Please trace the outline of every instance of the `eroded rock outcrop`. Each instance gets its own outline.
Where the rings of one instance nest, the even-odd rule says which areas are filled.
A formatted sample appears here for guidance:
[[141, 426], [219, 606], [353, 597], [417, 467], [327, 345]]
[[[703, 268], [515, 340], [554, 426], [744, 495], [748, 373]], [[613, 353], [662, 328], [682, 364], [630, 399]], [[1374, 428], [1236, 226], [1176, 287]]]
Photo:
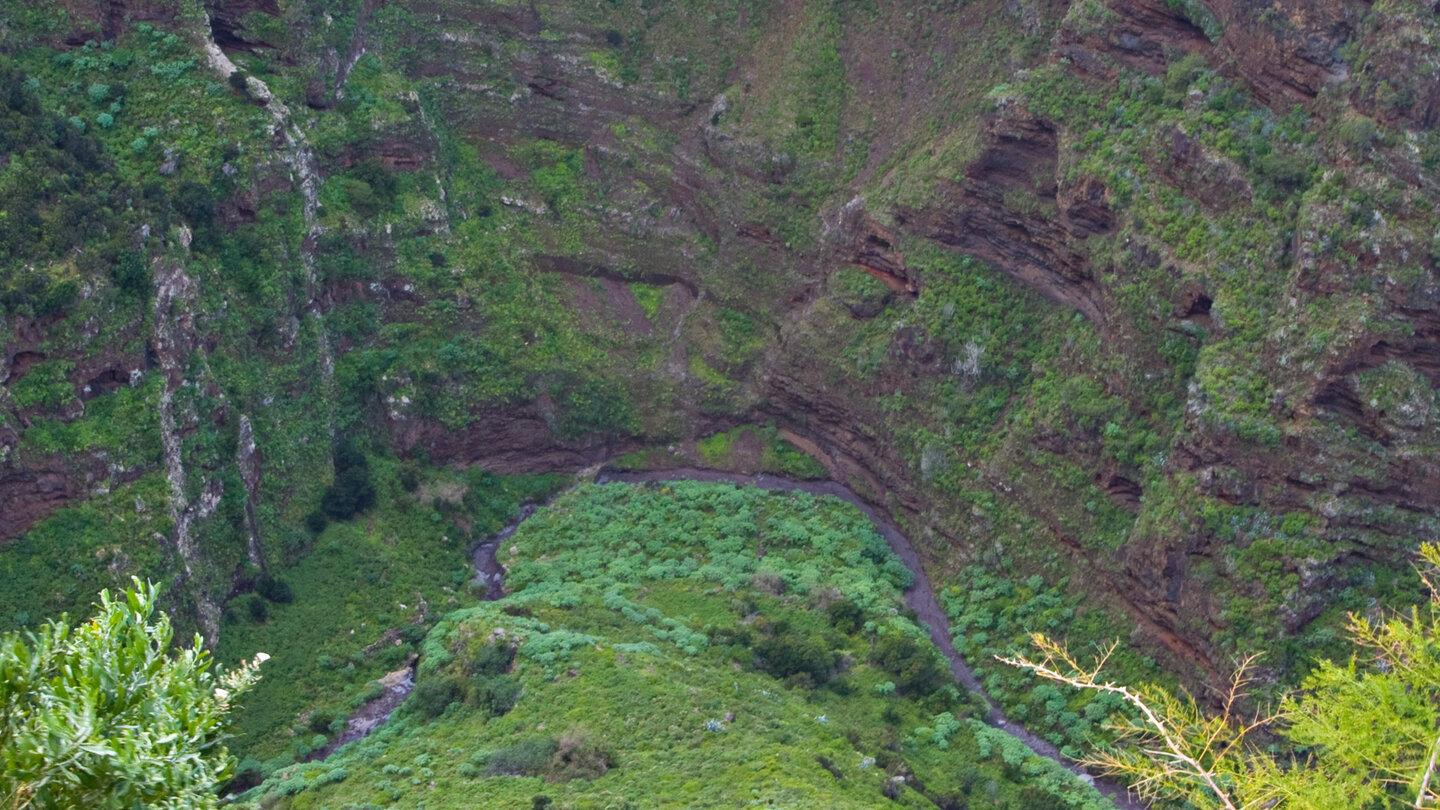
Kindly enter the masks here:
[[1075, 308], [1102, 328], [1107, 317], [1096, 293], [1094, 275], [1084, 253], [1083, 242], [1089, 235], [1111, 231], [1115, 220], [1105, 205], [1105, 188], [1090, 180], [1064, 192], [1063, 198], [1055, 176], [1058, 168], [1058, 140], [1055, 128], [1050, 123], [1023, 115], [999, 115], [987, 127], [987, 144], [979, 159], [967, 167], [963, 183], [938, 182], [935, 202], [920, 210], [897, 210], [896, 223], [903, 229], [984, 260], [1058, 304]]

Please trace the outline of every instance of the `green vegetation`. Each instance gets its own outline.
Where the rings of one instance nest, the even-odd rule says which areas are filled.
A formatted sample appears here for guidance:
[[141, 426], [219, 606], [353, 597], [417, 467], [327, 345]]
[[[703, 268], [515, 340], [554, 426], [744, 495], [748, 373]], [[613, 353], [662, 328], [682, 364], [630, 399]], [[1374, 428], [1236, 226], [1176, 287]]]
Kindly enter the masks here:
[[226, 777], [232, 762], [223, 744], [228, 716], [238, 699], [257, 681], [263, 652], [227, 671], [218, 670], [197, 636], [186, 649], [172, 650], [173, 630], [168, 617], [157, 611], [156, 588], [136, 582], [113, 600], [109, 591], [102, 591], [95, 615], [73, 628], [66, 617], [46, 623], [35, 633], [0, 635], [0, 802], [17, 810], [60, 808], [124, 808], [128, 807], [215, 808], [214, 788]]
[[[721, 470], [748, 467], [758, 472], [766, 472], [801, 480], [825, 478], [827, 474], [823, 466], [786, 440], [771, 426], [757, 428], [741, 427], [701, 439], [697, 444], [698, 451], [706, 466]], [[759, 447], [759, 460], [748, 457], [754, 456], [757, 443]]]
[[1057, 766], [1037, 757], [1009, 736], [967, 718], [975, 708], [956, 691], [943, 661], [916, 624], [897, 612], [908, 575], [856, 508], [832, 499], [681, 481], [670, 485], [581, 485], [523, 523], [501, 554], [510, 572], [505, 599], [452, 612], [433, 628], [422, 644], [417, 688], [397, 719], [322, 763], [285, 767], [245, 797], [266, 806], [294, 808], [425, 802], [427, 807], [522, 806], [541, 796], [561, 807], [731, 806], [746, 803], [873, 807], [894, 800], [907, 807], [958, 806], [1102, 808], [1109, 805]]
[[[310, 755], [316, 741], [344, 728], [344, 717], [371, 696], [366, 683], [406, 664], [437, 617], [478, 600], [469, 585], [474, 573], [467, 551], [470, 546], [506, 525], [526, 502], [540, 499], [564, 484], [563, 476], [497, 478], [477, 469], [464, 474], [403, 466], [377, 459], [372, 472], [377, 486], [375, 510], [364, 519], [330, 523], [285, 566], [282, 581], [261, 577], [255, 583], [255, 593], [235, 598], [227, 607], [217, 654], [221, 660], [237, 660], [254, 647], [271, 653], [267, 679], [261, 682], [236, 718], [236, 752], [250, 759], [249, 768], [272, 770]], [[407, 469], [415, 486], [406, 488]]]
[[1223, 27], [1211, 10], [1198, 0], [1166, 0], [1166, 5], [1204, 33], [1213, 42], [1218, 40], [1223, 32]]
[[877, 278], [857, 267], [844, 267], [836, 272], [830, 280], [830, 291], [834, 295], [858, 317], [872, 317], [880, 313], [889, 301], [891, 293], [887, 286]]
[[785, 438], [773, 425], [743, 426], [702, 438], [695, 442], [693, 452], [687, 447], [651, 448], [630, 453], [612, 459], [607, 466], [622, 470], [671, 469], [686, 466], [697, 466], [724, 472], [747, 473], [767, 473], [795, 480], [823, 480], [829, 476], [824, 466]]
[[[1079, 595], [1065, 588], [1066, 583], [1050, 586], [1038, 573], [1018, 583], [994, 575], [975, 565], [961, 573], [958, 584], [947, 587], [939, 596], [947, 609], [956, 648], [972, 663], [988, 694], [1004, 708], [1008, 716], [1061, 748], [1066, 755], [1078, 759], [1085, 748], [1108, 736], [1100, 726], [1123, 705], [1112, 696], [1088, 694], [1047, 683], [1036, 683], [1033, 677], [1015, 678], [1011, 669], [987, 667], [984, 663], [1026, 647], [1033, 633], [1063, 634], [1079, 643], [1113, 637], [1124, 630], [1108, 613], [1082, 610]], [[1118, 650], [1106, 664], [1110, 671], [1127, 682], [1164, 681], [1154, 662], [1127, 648]]]
[[1032, 639], [1041, 656], [1002, 659], [1050, 680], [1128, 705], [1132, 713], [1116, 727], [1125, 745], [1094, 754], [1091, 764], [1130, 780], [1144, 797], [1200, 808], [1345, 808], [1434, 807], [1440, 799], [1433, 781], [1437, 765], [1435, 730], [1439, 721], [1440, 669], [1435, 641], [1440, 631], [1440, 600], [1433, 580], [1440, 565], [1440, 546], [1425, 544], [1420, 552], [1428, 570], [1421, 575], [1431, 599], [1427, 603], [1379, 620], [1350, 614], [1346, 630], [1353, 650], [1345, 661], [1321, 660], [1300, 690], [1283, 697], [1273, 712], [1248, 708], [1255, 655], [1240, 663], [1227, 689], [1218, 694], [1219, 714], [1210, 714], [1188, 694], [1179, 695], [1152, 684], [1129, 687], [1101, 676], [1108, 652], [1083, 665], [1066, 647], [1037, 632]]
[[154, 534], [170, 532], [173, 523], [163, 507], [169, 494], [166, 480], [160, 474], [151, 474], [71, 509], [61, 510], [35, 526], [26, 536], [6, 546], [0, 557], [0, 576], [7, 586], [0, 590], [0, 623], [9, 628], [30, 627], [50, 617], [67, 613], [73, 615], [85, 610], [99, 590], [123, 588], [133, 576], [165, 583], [179, 566], [169, 550], [153, 541]]
[[[479, 470], [568, 469], [651, 447], [617, 462], [631, 468], [700, 465], [818, 479], [827, 473], [798, 447], [823, 446], [838, 477], [908, 523], [972, 660], [1011, 653], [1030, 631], [1065, 632], [1077, 648], [1117, 634], [1128, 640], [1110, 664], [1127, 681], [1204, 682], [1212, 668], [1266, 649], [1260, 692], [1278, 693], [1309, 675], [1315, 654], [1345, 656], [1344, 611], [1409, 603], [1412, 540], [1440, 537], [1428, 461], [1440, 456], [1434, 359], [1434, 10], [1410, 0], [1290, 13], [1165, 0], [1184, 45], [1129, 40], [1134, 3], [437, 0], [424, 14], [399, 4], [286, 2], [227, 19], [216, 4], [166, 1], [103, 16], [105, 4], [0, 2], [0, 631], [77, 612], [133, 576], [164, 583], [165, 606], [183, 633], [219, 630], [219, 658], [267, 648], [279, 677], [265, 679], [241, 715], [237, 791], [268, 773], [273, 802], [419, 803], [430, 770], [494, 803], [559, 807], [593, 801], [593, 782], [633, 798], [643, 764], [670, 780], [731, 732], [765, 742], [738, 748], [730, 769], [688, 776], [668, 794], [699, 805], [712, 782], [753, 785], [741, 752], [798, 794], [873, 801], [886, 771], [903, 803], [1047, 806], [1019, 785], [1041, 768], [936, 688], [937, 668], [926, 642], [877, 607], [894, 587], [820, 599], [826, 578], [876, 575], [876, 561], [827, 561], [768, 537], [752, 569], [730, 557], [742, 532], [670, 535], [614, 503], [617, 525], [644, 526], [677, 552], [617, 541], [606, 521], [503, 605], [478, 608], [468, 585], [467, 548], [512, 517], [519, 503], [544, 498], [559, 479], [496, 479]], [[460, 659], [423, 672], [413, 708], [368, 745], [404, 745], [404, 758], [301, 766], [377, 688], [372, 680], [409, 662], [444, 615], [481, 610], [441, 632], [505, 628], [545, 640], [505, 664]], [[1028, 676], [984, 666], [981, 679], [1008, 712], [1077, 753], [1115, 707]], [[1335, 60], [1312, 88], [1306, 60], [1284, 85], [1246, 60], [1296, 47]], [[720, 729], [648, 719], [641, 696], [680, 712], [703, 708]], [[202, 46], [230, 25], [235, 70], [214, 68]], [[904, 271], [901, 291], [859, 268], [878, 253]], [[743, 705], [763, 725], [737, 729], [710, 706]], [[1173, 656], [1148, 630], [1153, 619], [1193, 649]], [[600, 715], [647, 717], [617, 743]]]
[[653, 321], [657, 316], [664, 294], [664, 288], [656, 285], [633, 283], [629, 286], [635, 298], [647, 317]]
[[321, 508], [325, 515], [334, 519], [348, 519], [373, 507], [375, 502], [375, 488], [367, 458], [351, 439], [346, 438], [337, 443], [334, 458], [335, 480], [322, 497]]

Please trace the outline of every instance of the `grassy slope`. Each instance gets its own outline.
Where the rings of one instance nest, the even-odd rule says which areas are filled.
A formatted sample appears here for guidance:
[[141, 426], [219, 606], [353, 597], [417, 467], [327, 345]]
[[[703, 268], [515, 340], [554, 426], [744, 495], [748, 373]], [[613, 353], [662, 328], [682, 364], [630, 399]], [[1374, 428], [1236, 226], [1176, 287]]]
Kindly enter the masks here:
[[315, 711], [342, 717], [365, 696], [367, 682], [403, 665], [440, 615], [477, 601], [468, 584], [474, 573], [466, 550], [471, 541], [499, 530], [516, 512], [522, 500], [543, 495], [560, 481], [551, 477], [500, 479], [478, 472], [467, 476], [436, 470], [419, 470], [416, 490], [407, 493], [397, 478], [394, 463], [379, 462], [375, 474], [380, 493], [376, 510], [347, 522], [330, 523], [309, 550], [285, 567], [281, 576], [294, 594], [293, 602], [266, 604], [266, 618], [257, 621], [249, 607], [258, 596], [239, 596], [228, 605], [217, 654], [224, 661], [238, 660], [262, 651], [271, 655], [264, 679], [248, 699], [238, 719], [239, 738], [231, 749], [275, 767], [307, 754], [316, 741], [308, 720]]
[[[515, 592], [500, 601], [453, 612], [424, 641], [418, 689], [398, 720], [322, 764], [287, 768], [249, 798], [271, 807], [332, 808], [390, 804], [439, 808], [527, 806], [537, 794], [554, 798], [557, 807], [817, 807], [935, 806], [936, 801], [968, 801], [971, 807], [1104, 807], [1102, 799], [1007, 737], [964, 720], [971, 706], [952, 689], [936, 653], [913, 623], [898, 612], [905, 574], [855, 509], [836, 500], [679, 482], [669, 486], [590, 485], [568, 494], [524, 524], [504, 553]], [[474, 656], [494, 640], [519, 644], [511, 675], [525, 690], [512, 711], [495, 718], [475, 703]], [[836, 671], [775, 678], [779, 652], [765, 643], [778, 635], [835, 655]], [[939, 665], [944, 679], [922, 690], [872, 657], [888, 638], [915, 639], [911, 661]], [[559, 738], [561, 749], [583, 752], [567, 764], [557, 757], [539, 757], [524, 775], [490, 775], [516, 760], [516, 743]], [[422, 692], [447, 681], [468, 697], [427, 722]], [[863, 622], [836, 626], [820, 604], [861, 605]], [[892, 802], [881, 789], [896, 776], [908, 776]]]

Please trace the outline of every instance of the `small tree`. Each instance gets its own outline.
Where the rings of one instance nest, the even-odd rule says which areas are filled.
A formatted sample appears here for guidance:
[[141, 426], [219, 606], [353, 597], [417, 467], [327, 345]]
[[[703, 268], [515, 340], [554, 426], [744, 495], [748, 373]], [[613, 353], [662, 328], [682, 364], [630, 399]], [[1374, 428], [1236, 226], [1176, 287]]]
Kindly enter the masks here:
[[117, 599], [102, 590], [97, 612], [90, 620], [72, 629], [65, 620], [47, 623], [38, 633], [0, 635], [0, 806], [10, 810], [62, 808], [212, 808], [217, 804], [213, 789], [227, 774], [231, 760], [222, 743], [232, 702], [259, 679], [258, 667], [267, 657], [263, 653], [229, 671], [219, 673], [197, 635], [190, 649], [172, 650], [173, 630], [168, 617], [155, 611], [157, 589], [137, 581]]
[[[1346, 629], [1358, 649], [1348, 662], [1321, 661], [1299, 691], [1282, 697], [1277, 711], [1240, 714], [1255, 655], [1243, 660], [1221, 696], [1219, 715], [1206, 713], [1190, 695], [1175, 695], [1157, 686], [1128, 687], [1103, 678], [1100, 674], [1112, 648], [1084, 665], [1063, 645], [1037, 633], [1031, 637], [1041, 656], [999, 657], [1001, 661], [1073, 687], [1119, 695], [1132, 712], [1112, 726], [1120, 735], [1117, 746], [1094, 754], [1084, 763], [1125, 779], [1143, 796], [1179, 799], [1196, 808], [1315, 810], [1405, 807], [1440, 808], [1440, 792], [1434, 774], [1440, 758], [1440, 583], [1440, 546], [1427, 544], [1419, 551], [1426, 567], [1420, 572], [1430, 596], [1429, 603], [1377, 623], [1351, 613]], [[1262, 729], [1310, 753], [1278, 758], [1256, 743], [1255, 732]]]
[[338, 443], [334, 452], [335, 480], [322, 497], [321, 508], [326, 516], [338, 520], [345, 520], [358, 513], [368, 511], [375, 504], [376, 492], [368, 460], [353, 439], [345, 438]]

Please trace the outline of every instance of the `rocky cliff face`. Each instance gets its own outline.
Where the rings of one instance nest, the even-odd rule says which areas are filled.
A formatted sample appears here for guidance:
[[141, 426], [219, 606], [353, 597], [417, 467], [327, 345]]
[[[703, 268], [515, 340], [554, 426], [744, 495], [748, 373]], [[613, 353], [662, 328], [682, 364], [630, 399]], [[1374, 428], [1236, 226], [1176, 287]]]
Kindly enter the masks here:
[[[1440, 289], [1435, 278], [1436, 10], [1420, 3], [1205, 0], [1008, 1], [917, 7], [912, 4], [740, 3], [706, 13], [659, 4], [353, 3], [343, 9], [215, 1], [206, 28], [188, 31], [271, 73], [326, 180], [315, 224], [279, 225], [281, 260], [316, 256], [318, 289], [277, 293], [275, 310], [247, 321], [245, 342], [294, 378], [273, 388], [221, 381], [242, 396], [244, 447], [210, 472], [178, 472], [169, 443], [160, 461], [175, 488], [175, 539], [184, 543], [187, 509], [232, 477], [252, 552], [275, 521], [255, 518], [271, 498], [272, 519], [302, 510], [276, 458], [324, 466], [320, 423], [295, 428], [266, 400], [286, 391], [337, 407], [342, 428], [364, 426], [401, 453], [510, 472], [579, 468], [624, 451], [756, 420], [774, 420], [854, 487], [909, 520], [941, 575], [1002, 548], [1058, 555], [1100, 604], [1125, 613], [1186, 672], [1217, 673], [1238, 647], [1296, 637], [1333, 606], [1360, 604], [1416, 543], [1440, 534], [1435, 438], [1440, 358]], [[0, 538], [11, 539], [106, 476], [100, 455], [11, 452], [0, 480]], [[221, 319], [198, 317], [184, 358], [157, 347], [96, 357], [81, 351], [65, 379], [92, 392], [159, 362], [168, 398], [182, 363], [229, 351], [204, 337]], [[217, 204], [237, 234], [296, 179], [280, 125]], [[146, 20], [190, 24], [158, 7], [78, 9], [53, 45], [64, 50]], [[406, 201], [383, 222], [332, 210], [381, 189], [371, 163], [402, 176]], [[9, 385], [54, 344], [43, 322], [10, 318]], [[484, 345], [484, 361], [451, 361], [456, 339], [421, 358], [401, 344], [433, 326]], [[35, 412], [10, 405], [6, 447], [18, 448]], [[333, 351], [341, 392], [313, 384]], [[653, 290], [654, 310], [638, 307], [634, 284]], [[144, 471], [110, 471], [116, 485]]]

